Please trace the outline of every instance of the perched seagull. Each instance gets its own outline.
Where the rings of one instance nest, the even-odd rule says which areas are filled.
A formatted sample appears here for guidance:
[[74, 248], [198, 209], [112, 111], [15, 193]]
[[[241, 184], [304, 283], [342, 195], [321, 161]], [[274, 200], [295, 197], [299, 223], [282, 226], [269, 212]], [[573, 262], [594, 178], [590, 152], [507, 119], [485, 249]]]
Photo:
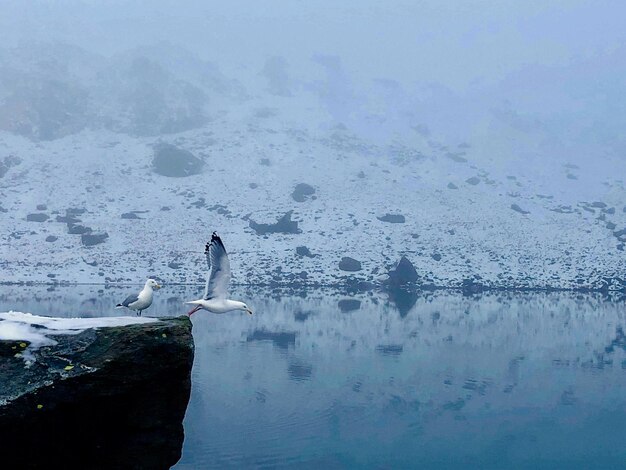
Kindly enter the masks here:
[[253, 312], [245, 303], [238, 301], [227, 299], [228, 287], [231, 277], [229, 260], [224, 245], [216, 232], [213, 232], [211, 239], [205, 246], [205, 253], [209, 270], [204, 295], [202, 299], [185, 302], [196, 306], [187, 314], [190, 316], [198, 310], [203, 309], [216, 314], [220, 314], [235, 310], [241, 310], [246, 312], [251, 315]]
[[144, 310], [151, 306], [153, 299], [153, 289], [158, 289], [162, 287], [153, 279], [148, 279], [143, 288], [138, 294], [131, 294], [121, 303], [116, 305], [116, 308], [126, 308], [137, 311], [137, 315], [140, 316], [143, 310]]

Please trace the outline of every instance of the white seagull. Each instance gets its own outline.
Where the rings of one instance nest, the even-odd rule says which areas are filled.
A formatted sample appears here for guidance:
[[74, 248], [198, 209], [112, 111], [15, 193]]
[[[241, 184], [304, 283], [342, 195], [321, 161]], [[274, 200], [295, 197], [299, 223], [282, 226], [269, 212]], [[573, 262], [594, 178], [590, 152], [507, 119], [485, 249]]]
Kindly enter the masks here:
[[121, 303], [116, 305], [116, 308], [127, 308], [136, 311], [138, 316], [140, 316], [143, 310], [147, 309], [152, 304], [153, 298], [153, 289], [158, 289], [162, 287], [153, 279], [148, 279], [143, 288], [138, 294], [131, 294]]
[[205, 246], [205, 253], [209, 270], [204, 295], [202, 299], [185, 302], [196, 306], [187, 314], [190, 316], [198, 310], [203, 309], [216, 314], [220, 314], [235, 310], [239, 310], [244, 311], [251, 315], [254, 312], [243, 302], [228, 299], [228, 287], [231, 275], [229, 259], [223, 243], [217, 233], [213, 232], [211, 239]]

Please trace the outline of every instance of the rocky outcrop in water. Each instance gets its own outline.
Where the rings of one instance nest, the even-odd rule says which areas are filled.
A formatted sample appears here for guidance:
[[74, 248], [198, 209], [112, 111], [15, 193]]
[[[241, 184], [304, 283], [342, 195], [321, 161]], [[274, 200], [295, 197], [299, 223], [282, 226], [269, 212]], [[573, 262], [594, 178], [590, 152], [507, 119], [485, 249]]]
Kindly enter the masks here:
[[[160, 469], [169, 468], [179, 460], [184, 436], [182, 423], [190, 395], [190, 375], [194, 353], [190, 321], [186, 316], [141, 324], [85, 330], [77, 334], [49, 335], [57, 344], [40, 348], [34, 352], [34, 362], [28, 366], [22, 356], [29, 346], [27, 341], [0, 341], [0, 440], [4, 449], [12, 449], [3, 456], [3, 465], [18, 465], [22, 468], [125, 468]], [[37, 326], [36, 331], [46, 330]]]

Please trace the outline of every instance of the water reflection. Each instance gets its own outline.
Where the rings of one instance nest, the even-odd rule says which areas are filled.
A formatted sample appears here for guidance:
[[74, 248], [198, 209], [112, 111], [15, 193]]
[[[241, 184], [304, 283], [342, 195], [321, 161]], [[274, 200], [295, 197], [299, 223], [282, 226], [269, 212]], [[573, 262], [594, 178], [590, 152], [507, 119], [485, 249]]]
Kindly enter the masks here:
[[[193, 319], [196, 349], [191, 400], [185, 420], [185, 442], [178, 468], [265, 467], [298, 466], [351, 467], [498, 468], [590, 468], [619, 467], [626, 458], [623, 437], [626, 433], [626, 347], [623, 299], [597, 294], [483, 292], [465, 296], [463, 292], [400, 292], [385, 294], [361, 293], [353, 296], [316, 291], [300, 295], [245, 288], [235, 294], [248, 300], [256, 315], [199, 315]], [[78, 312], [85, 315], [120, 314], [111, 308], [120, 292], [55, 291], [49, 305], [43, 298], [31, 302], [22, 289], [1, 289], [0, 310], [20, 297], [25, 309], [41, 313]], [[197, 294], [203, 288], [177, 287], [163, 288], [147, 315], [178, 314], [185, 310], [178, 302]]]
[[418, 292], [411, 290], [405, 289], [398, 287], [393, 287], [388, 291], [389, 300], [394, 304], [398, 311], [401, 317], [405, 317], [414, 306], [416, 304], [418, 297]]

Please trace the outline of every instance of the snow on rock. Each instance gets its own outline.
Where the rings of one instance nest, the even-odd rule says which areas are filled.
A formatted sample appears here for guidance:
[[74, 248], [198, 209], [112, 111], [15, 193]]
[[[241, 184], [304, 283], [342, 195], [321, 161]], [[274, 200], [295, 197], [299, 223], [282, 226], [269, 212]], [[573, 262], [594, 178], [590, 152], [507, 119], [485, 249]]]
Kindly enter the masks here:
[[[205, 273], [204, 245], [214, 229], [220, 234], [230, 255], [234, 284], [345, 285], [348, 280], [374, 283], [404, 255], [410, 260], [423, 284], [460, 288], [467, 279], [480, 279], [480, 285], [504, 288], [623, 288], [626, 269], [626, 214], [624, 210], [626, 161], [608, 148], [573, 144], [567, 152], [548, 146], [553, 140], [535, 130], [520, 131], [500, 114], [493, 115], [483, 131], [456, 138], [389, 106], [385, 92], [367, 87], [368, 102], [348, 102], [354, 109], [344, 112], [336, 107], [342, 97], [329, 98], [317, 86], [286, 87], [280, 62], [269, 62], [263, 73], [272, 84], [254, 89], [259, 73], [233, 80], [204, 63], [190, 62], [203, 80], [188, 80], [186, 98], [179, 97], [179, 80], [155, 51], [149, 48], [119, 64], [103, 63], [104, 70], [135, 71], [138, 85], [149, 78], [148, 70], [162, 77], [163, 112], [153, 119], [148, 97], [134, 96], [126, 112], [119, 112], [115, 100], [106, 101], [104, 115], [116, 118], [103, 121], [81, 107], [57, 128], [17, 132], [10, 126], [0, 133], [0, 225], [0, 282], [60, 282], [123, 283], [158, 275], [167, 283], [202, 283]], [[156, 162], [154, 148], [175, 148], [181, 160]], [[346, 274], [338, 265], [347, 253], [359, 260], [362, 269]], [[184, 112], [170, 123], [167, 110], [180, 107]], [[317, 58], [311, 66], [322, 72], [329, 64]], [[293, 255], [304, 245], [315, 257]], [[76, 95], [82, 88], [65, 87], [62, 91]], [[141, 210], [141, 217], [119, 216]], [[418, 106], [406, 96], [411, 112]], [[208, 96], [211, 109], [201, 107]], [[125, 97], [123, 88], [110, 91]], [[145, 116], [134, 112], [146, 108]]]
[[27, 361], [33, 358], [32, 353], [43, 346], [56, 345], [57, 341], [49, 336], [79, 334], [87, 329], [152, 323], [159, 320], [154, 318], [144, 317], [112, 317], [90, 318], [60, 318], [39, 316], [21, 312], [11, 311], [7, 312], [0, 312], [0, 340], [9, 341], [24, 341], [24, 349], [20, 352]]

